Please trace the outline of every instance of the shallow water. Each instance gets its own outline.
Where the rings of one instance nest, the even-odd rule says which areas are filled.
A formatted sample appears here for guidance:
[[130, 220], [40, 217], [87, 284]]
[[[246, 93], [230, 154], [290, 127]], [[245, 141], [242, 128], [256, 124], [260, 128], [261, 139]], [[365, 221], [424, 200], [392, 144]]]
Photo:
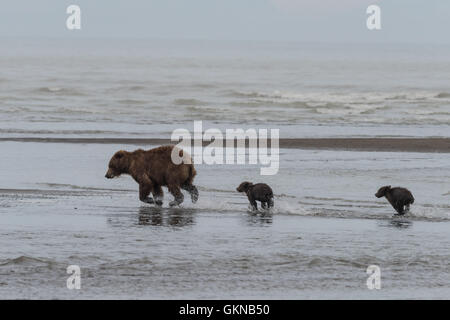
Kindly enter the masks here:
[[[264, 179], [275, 189], [275, 209], [271, 212], [250, 213], [246, 197], [233, 191], [241, 180], [261, 181], [258, 166], [198, 165], [196, 181], [200, 191], [200, 201], [194, 205], [186, 198], [181, 208], [167, 208], [170, 195], [166, 194], [164, 208], [157, 208], [138, 202], [137, 186], [129, 176], [108, 180], [103, 177], [110, 155], [119, 148], [134, 150], [134, 146], [2, 142], [1, 147], [5, 152], [2, 160], [10, 170], [2, 172], [0, 207], [0, 298], [188, 298], [259, 298], [318, 299], [337, 298], [366, 299], [431, 298], [446, 299], [450, 296], [449, 251], [450, 240], [449, 179], [449, 163], [445, 154], [347, 152], [291, 150], [281, 149], [280, 174]], [[417, 200], [406, 217], [392, 217], [394, 211], [386, 201], [374, 197], [377, 188], [387, 180], [410, 187]], [[366, 268], [373, 263], [381, 268], [382, 290], [368, 290]], [[67, 265], [79, 265], [81, 269], [81, 290], [66, 289]]]
[[[78, 213], [78, 219], [67, 213], [46, 213], [37, 219], [26, 213], [19, 221], [10, 220], [6, 226], [2, 223], [1, 233], [6, 250], [0, 263], [2, 276], [0, 295], [4, 298], [161, 298], [167, 299], [274, 298], [304, 299], [351, 298], [395, 299], [402, 298], [449, 298], [448, 225], [417, 221], [399, 224], [388, 221], [335, 219], [331, 218], [251, 215], [245, 212], [213, 213], [203, 210], [158, 209], [143, 207], [132, 207], [113, 210], [103, 209], [102, 213]], [[369, 290], [366, 286], [366, 268], [373, 263], [381, 267], [382, 290]], [[65, 269], [70, 263], [81, 267], [81, 290], [67, 290]], [[12, 247], [21, 243], [20, 253]], [[81, 225], [79, 215], [85, 215]]]

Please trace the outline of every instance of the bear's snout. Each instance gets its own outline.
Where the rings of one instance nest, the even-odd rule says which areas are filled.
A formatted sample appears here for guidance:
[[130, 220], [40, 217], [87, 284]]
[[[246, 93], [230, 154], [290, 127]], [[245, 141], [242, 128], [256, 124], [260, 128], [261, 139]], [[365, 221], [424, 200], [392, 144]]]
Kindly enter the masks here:
[[113, 172], [109, 169], [106, 173], [105, 176], [105, 178], [110, 179], [114, 178], [114, 176], [115, 176]]

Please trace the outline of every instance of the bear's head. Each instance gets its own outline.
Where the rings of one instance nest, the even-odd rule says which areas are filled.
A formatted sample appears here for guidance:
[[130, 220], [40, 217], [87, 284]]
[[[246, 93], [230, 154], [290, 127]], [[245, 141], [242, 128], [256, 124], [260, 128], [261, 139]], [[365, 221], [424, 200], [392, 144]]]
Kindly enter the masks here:
[[249, 189], [253, 184], [251, 182], [245, 181], [243, 182], [238, 186], [236, 190], [239, 192], [247, 192]]
[[375, 195], [378, 198], [380, 198], [386, 195], [386, 194], [391, 188], [391, 186], [384, 186], [380, 188]]
[[124, 173], [128, 173], [129, 165], [128, 152], [126, 151], [121, 150], [121, 151], [116, 152], [109, 162], [107, 174], [106, 172], [105, 176], [106, 178], [111, 179], [115, 177], [117, 177]]

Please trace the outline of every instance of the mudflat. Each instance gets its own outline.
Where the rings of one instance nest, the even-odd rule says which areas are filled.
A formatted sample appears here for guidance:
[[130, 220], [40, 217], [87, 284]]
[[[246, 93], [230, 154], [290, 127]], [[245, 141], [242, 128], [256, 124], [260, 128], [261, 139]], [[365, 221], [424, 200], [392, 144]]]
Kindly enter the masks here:
[[[284, 148], [330, 150], [372, 151], [401, 152], [431, 152], [450, 153], [450, 138], [283, 138], [279, 140], [279, 147]], [[8, 137], [4, 138], [0, 138], [0, 142], [12, 141], [17, 142], [67, 143], [96, 144], [118, 144], [141, 145], [155, 145], [172, 144], [176, 143], [169, 139], [153, 138], [57, 138], [25, 137]], [[250, 141], [246, 140], [244, 144], [248, 147]], [[203, 141], [203, 145], [208, 145], [210, 141]], [[267, 144], [270, 148], [270, 139]], [[223, 146], [227, 142], [224, 139]]]

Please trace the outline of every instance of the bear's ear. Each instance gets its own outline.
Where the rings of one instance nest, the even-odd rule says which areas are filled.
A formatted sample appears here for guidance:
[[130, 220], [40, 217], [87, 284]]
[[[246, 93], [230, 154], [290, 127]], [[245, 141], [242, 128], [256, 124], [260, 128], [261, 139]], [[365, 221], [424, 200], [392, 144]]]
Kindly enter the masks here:
[[386, 185], [386, 189], [389, 189], [387, 190], [391, 189], [391, 185], [387, 186]]

